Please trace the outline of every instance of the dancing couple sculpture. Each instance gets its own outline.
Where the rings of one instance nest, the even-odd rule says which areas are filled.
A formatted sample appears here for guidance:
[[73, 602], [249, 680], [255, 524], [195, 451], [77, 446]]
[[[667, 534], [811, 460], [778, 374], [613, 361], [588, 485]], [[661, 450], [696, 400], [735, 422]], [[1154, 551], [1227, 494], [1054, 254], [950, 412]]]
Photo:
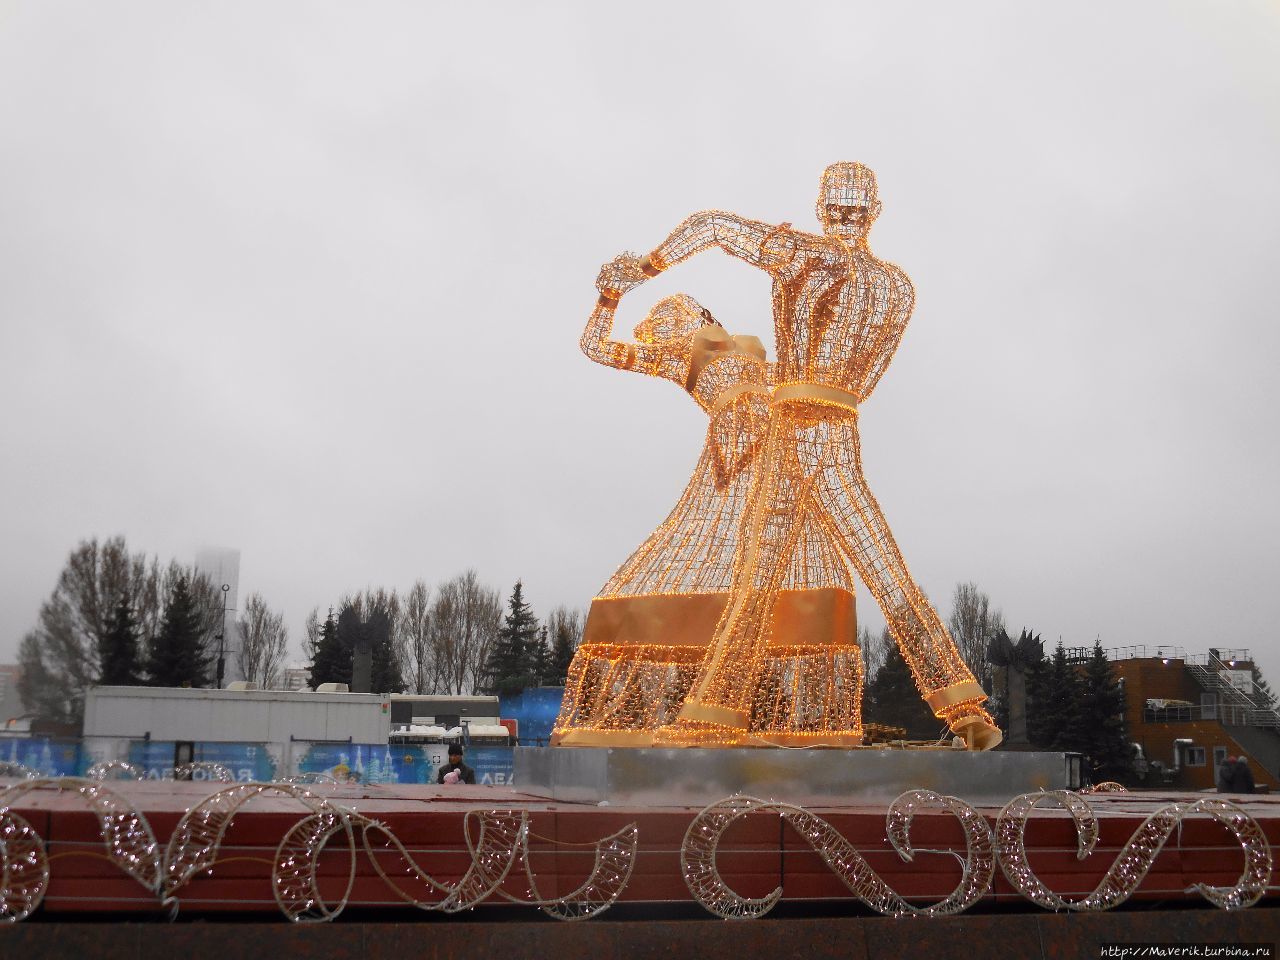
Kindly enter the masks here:
[[[692, 215], [644, 258], [624, 253], [603, 267], [597, 280], [599, 298], [582, 338], [583, 351], [598, 363], [674, 380], [710, 417], [704, 450], [676, 508], [611, 578], [592, 604], [581, 644], [573, 660], [552, 742], [564, 746], [853, 746], [861, 743], [862, 658], [856, 639], [853, 577], [861, 579], [879, 606], [922, 695], [938, 718], [971, 749], [990, 749], [1002, 736], [982, 704], [986, 698], [932, 606], [914, 583], [862, 472], [857, 407], [869, 397], [897, 349], [914, 304], [913, 285], [900, 269], [871, 255], [866, 235], [881, 209], [873, 173], [860, 163], [837, 163], [825, 169], [817, 206], [821, 236], [713, 210]], [[758, 338], [731, 335], [690, 296], [679, 294], [660, 301], [636, 328], [632, 344], [610, 339], [616, 307], [628, 290], [713, 246], [770, 274], [777, 358], [769, 363]]]

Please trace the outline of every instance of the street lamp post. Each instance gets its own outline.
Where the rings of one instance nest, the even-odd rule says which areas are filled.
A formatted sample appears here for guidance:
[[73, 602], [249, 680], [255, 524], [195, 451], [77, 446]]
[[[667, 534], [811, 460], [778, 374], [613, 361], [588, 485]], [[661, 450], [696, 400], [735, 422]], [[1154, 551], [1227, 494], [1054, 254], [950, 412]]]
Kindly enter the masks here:
[[216, 688], [222, 690], [225, 673], [225, 642], [227, 603], [230, 586], [224, 583], [221, 587], [223, 595], [223, 609], [219, 632], [216, 637], [218, 641], [218, 655], [216, 673]]

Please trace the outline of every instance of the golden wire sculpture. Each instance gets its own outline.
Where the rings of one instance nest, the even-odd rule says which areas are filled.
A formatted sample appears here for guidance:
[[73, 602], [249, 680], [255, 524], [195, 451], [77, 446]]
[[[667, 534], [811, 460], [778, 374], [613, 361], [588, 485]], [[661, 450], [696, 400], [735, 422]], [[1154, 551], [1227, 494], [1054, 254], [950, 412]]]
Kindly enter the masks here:
[[[857, 424], [859, 404], [869, 397], [896, 351], [914, 306], [914, 290], [905, 272], [871, 254], [866, 237], [881, 208], [873, 173], [860, 163], [836, 163], [824, 170], [816, 210], [824, 232], [818, 235], [713, 210], [692, 215], [644, 258], [625, 253], [606, 265], [596, 283], [601, 295], [583, 339], [584, 350], [596, 361], [671, 379], [683, 384], [712, 418], [704, 454], [676, 510], [611, 580], [592, 607], [582, 647], [573, 664], [555, 737], [560, 744], [643, 744], [730, 746], [764, 743], [835, 746], [860, 742], [860, 688], [850, 571], [855, 571], [874, 597], [926, 703], [971, 749], [990, 749], [1003, 737], [982, 705], [986, 698], [936, 613], [913, 580], [863, 474]], [[770, 273], [777, 357], [773, 364], [712, 326], [691, 298], [665, 300], [638, 328], [634, 345], [607, 340], [614, 310], [624, 294], [662, 271], [714, 247]], [[779, 646], [814, 650], [813, 670], [776, 655]]]
[[[618, 570], [593, 601], [582, 643], [570, 671], [564, 704], [553, 742], [565, 745], [650, 745], [657, 728], [674, 720], [691, 687], [708, 641], [728, 601], [739, 525], [746, 512], [759, 453], [768, 432], [770, 367], [758, 338], [727, 333], [692, 297], [682, 294], [662, 299], [636, 328], [634, 344], [609, 340], [617, 301], [608, 293], [627, 266], [623, 257], [603, 267], [598, 283], [603, 291], [581, 340], [584, 353], [603, 364], [669, 379], [683, 386], [709, 417], [706, 442], [691, 479], [670, 515]], [[860, 743], [861, 656], [856, 640], [852, 582], [820, 525], [802, 520], [800, 543], [785, 574], [775, 613], [775, 626], [755, 688], [750, 735], [762, 743], [848, 745]]]

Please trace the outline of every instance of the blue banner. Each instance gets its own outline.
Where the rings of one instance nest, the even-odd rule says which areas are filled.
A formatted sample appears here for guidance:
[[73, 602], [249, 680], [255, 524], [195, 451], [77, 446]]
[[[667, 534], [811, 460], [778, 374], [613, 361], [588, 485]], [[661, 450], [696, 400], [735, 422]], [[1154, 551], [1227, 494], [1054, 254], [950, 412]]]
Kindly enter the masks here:
[[[193, 761], [218, 763], [229, 769], [238, 782], [274, 780], [277, 775], [278, 761], [264, 744], [256, 743], [196, 742], [193, 746]], [[170, 741], [148, 741], [134, 740], [129, 745], [127, 761], [143, 769], [146, 779], [166, 779], [171, 777], [175, 759], [175, 743]], [[209, 774], [201, 769], [192, 773], [192, 780], [209, 779]]]
[[78, 741], [24, 738], [0, 739], [0, 759], [20, 764], [45, 776], [78, 776], [84, 774], [81, 745]]

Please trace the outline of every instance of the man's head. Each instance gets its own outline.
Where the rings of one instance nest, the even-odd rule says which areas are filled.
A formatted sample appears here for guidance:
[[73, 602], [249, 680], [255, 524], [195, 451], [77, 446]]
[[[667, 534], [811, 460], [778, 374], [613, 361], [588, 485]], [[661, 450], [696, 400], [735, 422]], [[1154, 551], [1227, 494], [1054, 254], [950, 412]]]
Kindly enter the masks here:
[[826, 234], [849, 242], [864, 239], [881, 209], [874, 173], [862, 164], [853, 162], [838, 162], [827, 167], [823, 172], [816, 212]]
[[455, 744], [450, 746], [448, 750], [448, 756], [450, 763], [461, 763], [463, 756], [463, 746]]
[[715, 318], [692, 297], [685, 294], [676, 294], [664, 298], [656, 303], [645, 318], [633, 329], [637, 342], [649, 344], [664, 344], [694, 333], [703, 326], [719, 325]]

